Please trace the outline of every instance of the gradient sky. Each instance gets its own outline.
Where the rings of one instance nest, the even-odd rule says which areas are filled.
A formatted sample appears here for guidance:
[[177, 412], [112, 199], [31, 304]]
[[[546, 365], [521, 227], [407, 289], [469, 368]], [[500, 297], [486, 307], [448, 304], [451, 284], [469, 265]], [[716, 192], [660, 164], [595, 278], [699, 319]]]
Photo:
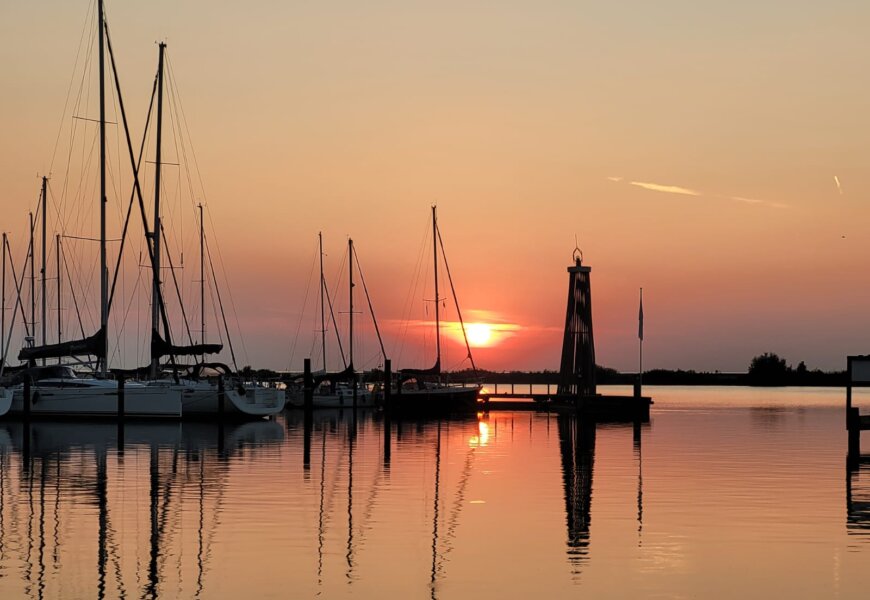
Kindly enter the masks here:
[[[866, 75], [870, 50], [870, 4], [853, 0], [806, 2], [771, 0], [624, 2], [220, 2], [162, 0], [145, 3], [106, 3], [134, 137], [139, 138], [156, 65], [156, 41], [165, 39], [205, 190], [169, 203], [190, 218], [193, 201], [206, 201], [245, 343], [239, 363], [286, 369], [299, 328], [292, 366], [299, 368], [315, 337], [311, 303], [299, 324], [319, 230], [327, 243], [327, 276], [335, 282], [347, 235], [354, 237], [379, 319], [387, 324], [387, 351], [398, 357], [399, 331], [432, 203], [437, 203], [444, 240], [464, 312], [512, 326], [500, 344], [474, 353], [480, 367], [494, 369], [558, 368], [568, 267], [576, 235], [592, 273], [597, 362], [626, 371], [637, 368], [637, 288], [644, 287], [645, 367], [744, 371], [753, 355], [769, 350], [813, 368], [845, 368], [845, 355], [870, 352], [870, 242], [866, 233], [870, 184], [870, 87]], [[5, 2], [0, 7], [0, 60], [3, 82], [0, 98], [0, 224], [20, 250], [26, 238], [27, 212], [36, 206], [38, 176], [51, 170], [53, 192], [59, 193], [67, 155], [53, 152], [70, 83], [89, 2], [55, 0], [41, 3]], [[450, 343], [446, 367], [461, 366], [462, 352]], [[419, 331], [405, 341], [404, 359], [422, 342]], [[427, 319], [418, 290], [410, 318]], [[126, 203], [130, 184], [121, 184], [116, 204]], [[179, 159], [164, 146], [165, 161]], [[191, 219], [182, 234], [195, 235]]]

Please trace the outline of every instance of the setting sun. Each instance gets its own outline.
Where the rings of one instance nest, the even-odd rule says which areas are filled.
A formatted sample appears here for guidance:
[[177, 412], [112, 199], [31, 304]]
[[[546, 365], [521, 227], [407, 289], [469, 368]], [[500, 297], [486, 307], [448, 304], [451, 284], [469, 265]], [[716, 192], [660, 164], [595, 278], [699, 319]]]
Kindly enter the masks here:
[[468, 343], [473, 347], [483, 347], [490, 344], [492, 337], [492, 328], [489, 324], [483, 323], [470, 323], [465, 326]]

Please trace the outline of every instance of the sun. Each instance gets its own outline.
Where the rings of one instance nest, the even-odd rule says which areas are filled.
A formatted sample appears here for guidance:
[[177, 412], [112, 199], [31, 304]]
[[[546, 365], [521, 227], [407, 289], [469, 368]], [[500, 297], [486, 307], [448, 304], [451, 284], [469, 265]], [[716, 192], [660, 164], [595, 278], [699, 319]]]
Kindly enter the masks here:
[[493, 329], [489, 324], [483, 323], [468, 323], [465, 327], [467, 338], [470, 345], [474, 347], [484, 347], [489, 345], [492, 339]]

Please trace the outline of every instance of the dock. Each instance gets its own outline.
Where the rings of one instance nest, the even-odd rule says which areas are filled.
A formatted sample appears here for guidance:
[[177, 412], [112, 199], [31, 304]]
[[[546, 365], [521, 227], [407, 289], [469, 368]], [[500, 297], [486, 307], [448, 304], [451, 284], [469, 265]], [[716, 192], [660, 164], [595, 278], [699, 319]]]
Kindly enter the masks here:
[[575, 412], [580, 415], [599, 420], [622, 422], [648, 422], [652, 401], [650, 397], [638, 395], [605, 395], [599, 394], [578, 396], [554, 393], [531, 393], [519, 391], [507, 391], [505, 392], [480, 392], [479, 399], [485, 411], [502, 411]]
[[847, 357], [846, 415], [846, 426], [848, 434], [848, 440], [847, 461], [851, 462], [859, 459], [861, 454], [860, 443], [860, 432], [866, 430], [870, 430], [870, 414], [861, 415], [859, 407], [853, 405], [853, 387], [870, 387], [870, 355], [856, 355]]

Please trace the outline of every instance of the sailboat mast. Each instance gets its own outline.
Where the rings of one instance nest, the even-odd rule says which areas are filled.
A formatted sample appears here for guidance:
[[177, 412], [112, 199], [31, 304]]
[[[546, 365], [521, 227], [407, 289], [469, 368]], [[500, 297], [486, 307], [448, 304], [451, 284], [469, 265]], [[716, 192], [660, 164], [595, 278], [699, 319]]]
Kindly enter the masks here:
[[35, 283], [36, 278], [35, 273], [35, 257], [34, 234], [35, 225], [34, 220], [34, 214], [29, 212], [30, 224], [29, 265], [30, 267], [30, 290], [31, 310], [30, 319], [33, 342], [35, 344], [36, 333], [35, 322], [36, 306]]
[[353, 279], [353, 244], [352, 239], [348, 238], [348, 254], [349, 276], [349, 359], [349, 367], [353, 370], [353, 346], [353, 316], [354, 312], [353, 301], [354, 296], [353, 291], [354, 286]]
[[103, 378], [107, 375], [108, 348], [108, 283], [107, 260], [106, 227], [106, 131], [105, 108], [105, 73], [104, 30], [104, 0], [98, 0], [98, 27], [99, 81], [100, 165], [100, 257], [101, 321], [101, 350], [100, 373]]
[[3, 231], [2, 236], [2, 289], [0, 303], [0, 359], [5, 360], [5, 325], [6, 295], [6, 274], [7, 252], [7, 234]]
[[[204, 232], [203, 209], [202, 203], [198, 203], [200, 222], [200, 281], [201, 303], [201, 343], [205, 345], [206, 341], [205, 299], [204, 292], [205, 290], [205, 282], [204, 267], [205, 263], [204, 242]], [[204, 363], [204, 354], [201, 359]]]
[[[42, 176], [42, 206], [41, 225], [42, 229], [41, 234], [41, 297], [42, 345], [47, 344], [47, 338], [46, 333], [47, 329], [46, 290], [46, 242], [47, 214], [47, 177]], [[45, 358], [42, 363], [45, 364]]]
[[438, 268], [437, 229], [437, 225], [436, 206], [432, 205], [433, 236], [433, 249], [434, 271], [435, 301], [436, 337], [436, 365], [440, 376], [441, 351], [440, 328], [440, 302], [438, 280]]
[[327, 369], [326, 345], [325, 344], [326, 339], [325, 320], [324, 291], [325, 281], [324, 282], [323, 262], [322, 231], [318, 233], [319, 243], [320, 273], [320, 301], [321, 323], [322, 345], [323, 369], [325, 373]]
[[[56, 234], [56, 251], [57, 287], [57, 342], [61, 344], [62, 338], [62, 291], [61, 254], [61, 238], [60, 234]], [[57, 362], [61, 362], [59, 358]]]
[[[154, 215], [152, 238], [154, 257], [152, 265], [154, 270], [152, 288], [152, 332], [159, 332], [160, 318], [160, 281], [161, 255], [160, 248], [161, 228], [160, 205], [161, 175], [162, 140], [163, 79], [165, 43], [161, 42], [159, 48], [158, 82], [157, 87], [157, 126], [156, 139]], [[150, 366], [152, 379], [157, 377], [159, 368], [159, 358], [152, 357]]]

